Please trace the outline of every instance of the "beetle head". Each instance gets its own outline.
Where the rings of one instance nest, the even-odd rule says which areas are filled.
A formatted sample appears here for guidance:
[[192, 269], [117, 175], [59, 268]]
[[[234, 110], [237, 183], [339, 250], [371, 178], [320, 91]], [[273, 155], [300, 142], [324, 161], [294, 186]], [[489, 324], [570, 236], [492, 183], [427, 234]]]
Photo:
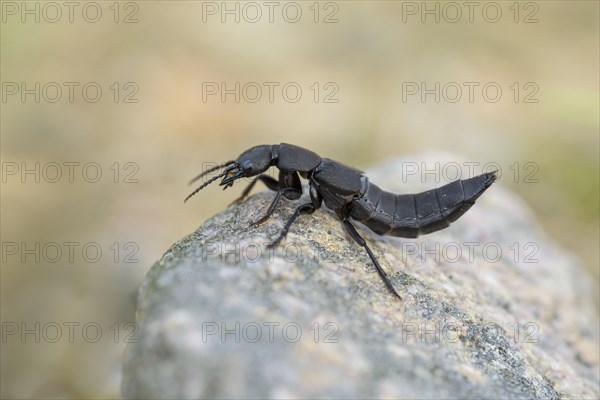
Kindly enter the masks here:
[[224, 171], [225, 175], [219, 186], [224, 186], [224, 189], [233, 185], [233, 182], [241, 178], [255, 176], [267, 170], [271, 166], [272, 158], [271, 146], [267, 145], [260, 145], [247, 150], [240, 155], [232, 166], [230, 166]]
[[190, 181], [190, 184], [210, 173], [218, 170], [227, 167], [223, 172], [211, 178], [196, 189], [191, 194], [186, 197], [185, 201], [210, 184], [218, 179], [223, 178], [220, 184], [225, 189], [233, 185], [236, 180], [242, 178], [255, 176], [267, 170], [271, 165], [273, 161], [273, 156], [271, 150], [271, 146], [267, 145], [260, 145], [245, 151], [235, 160], [231, 160], [203, 171], [203, 172]]

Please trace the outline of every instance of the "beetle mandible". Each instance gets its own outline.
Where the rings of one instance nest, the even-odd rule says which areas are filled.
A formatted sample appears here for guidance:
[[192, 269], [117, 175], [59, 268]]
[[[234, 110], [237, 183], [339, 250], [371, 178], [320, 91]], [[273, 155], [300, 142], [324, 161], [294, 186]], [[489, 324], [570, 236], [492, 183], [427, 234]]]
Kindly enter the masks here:
[[[213, 182], [221, 178], [220, 186], [226, 189], [240, 178], [255, 177], [233, 203], [238, 203], [244, 200], [257, 182], [260, 181], [277, 193], [263, 217], [251, 223], [254, 227], [268, 220], [282, 197], [291, 200], [298, 200], [302, 194], [301, 177], [309, 181], [310, 202], [300, 205], [286, 223], [279, 235], [268, 247], [274, 247], [285, 237], [294, 221], [302, 214], [311, 214], [322, 206], [322, 202], [338, 216], [348, 233], [356, 243], [365, 249], [389, 291], [401, 299], [366, 242], [359, 234], [350, 220], [358, 221], [377, 234], [411, 238], [443, 229], [463, 215], [475, 201], [497, 178], [496, 172], [485, 173], [469, 179], [455, 181], [438, 188], [415, 194], [396, 194], [384, 191], [370, 181], [361, 171], [327, 158], [323, 158], [311, 151], [298, 146], [283, 143], [274, 145], [259, 145], [246, 150], [235, 160], [228, 161], [204, 171], [193, 179], [190, 184], [209, 173], [225, 168], [223, 172], [209, 179], [186, 197], [185, 201]], [[279, 180], [262, 173], [274, 165], [279, 171]]]

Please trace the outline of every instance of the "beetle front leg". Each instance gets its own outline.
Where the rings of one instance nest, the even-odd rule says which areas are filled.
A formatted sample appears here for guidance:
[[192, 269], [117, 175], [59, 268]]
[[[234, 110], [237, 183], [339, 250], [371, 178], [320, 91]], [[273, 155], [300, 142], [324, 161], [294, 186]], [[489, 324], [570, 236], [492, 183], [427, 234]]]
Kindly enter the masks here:
[[282, 196], [290, 200], [295, 200], [301, 197], [302, 193], [302, 188], [300, 180], [296, 172], [279, 172], [279, 188], [276, 195], [268, 209], [265, 215], [258, 220], [250, 223], [251, 226], [256, 226], [265, 222], [270, 218]]
[[279, 182], [270, 176], [265, 174], [261, 174], [253, 179], [247, 186], [239, 197], [229, 205], [235, 204], [239, 204], [245, 199], [256, 183], [259, 180], [265, 184], [268, 188], [274, 191], [278, 191], [279, 187]]
[[266, 247], [271, 248], [276, 246], [284, 239], [288, 232], [291, 226], [297, 218], [301, 215], [306, 215], [314, 213], [317, 209], [321, 207], [322, 201], [322, 197], [314, 187], [315, 186], [311, 186], [310, 189], [311, 202], [303, 204], [296, 209], [294, 213], [287, 222], [276, 240], [271, 243]]

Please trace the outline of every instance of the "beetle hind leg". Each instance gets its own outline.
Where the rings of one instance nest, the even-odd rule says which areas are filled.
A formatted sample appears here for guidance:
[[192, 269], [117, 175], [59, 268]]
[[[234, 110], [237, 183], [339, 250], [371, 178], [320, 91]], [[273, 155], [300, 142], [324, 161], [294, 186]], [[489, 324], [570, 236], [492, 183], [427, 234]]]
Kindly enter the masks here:
[[355, 242], [366, 250], [371, 260], [375, 266], [380, 276], [384, 282], [388, 290], [397, 297], [402, 300], [401, 296], [397, 293], [391, 282], [383, 269], [378, 262], [373, 253], [365, 241], [356, 230], [349, 220], [344, 220], [343, 222], [344, 226], [349, 234]]

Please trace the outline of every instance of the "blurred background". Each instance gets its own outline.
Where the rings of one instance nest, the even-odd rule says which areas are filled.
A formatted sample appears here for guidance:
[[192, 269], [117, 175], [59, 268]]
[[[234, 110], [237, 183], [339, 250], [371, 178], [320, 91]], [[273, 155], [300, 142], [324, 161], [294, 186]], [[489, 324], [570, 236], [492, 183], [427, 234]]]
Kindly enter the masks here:
[[[3, 1], [1, 35], [1, 147], [2, 169], [1, 212], [2, 257], [1, 276], [1, 394], [3, 398], [119, 398], [121, 352], [134, 333], [135, 293], [148, 269], [176, 241], [194, 230], [207, 218], [225, 208], [241, 191], [240, 185], [226, 192], [212, 186], [184, 205], [182, 199], [191, 191], [186, 182], [208, 165], [234, 158], [252, 145], [286, 142], [309, 148], [324, 156], [362, 168], [394, 156], [413, 157], [421, 175], [423, 171], [417, 154], [440, 149], [474, 162], [477, 173], [490, 161], [502, 169], [502, 182], [526, 200], [549, 235], [585, 264], [592, 280], [599, 280], [599, 2], [582, 1], [522, 2], [421, 2], [359, 1], [237, 2], [163, 1], [46, 3]], [[438, 165], [440, 184], [447, 178]]]

